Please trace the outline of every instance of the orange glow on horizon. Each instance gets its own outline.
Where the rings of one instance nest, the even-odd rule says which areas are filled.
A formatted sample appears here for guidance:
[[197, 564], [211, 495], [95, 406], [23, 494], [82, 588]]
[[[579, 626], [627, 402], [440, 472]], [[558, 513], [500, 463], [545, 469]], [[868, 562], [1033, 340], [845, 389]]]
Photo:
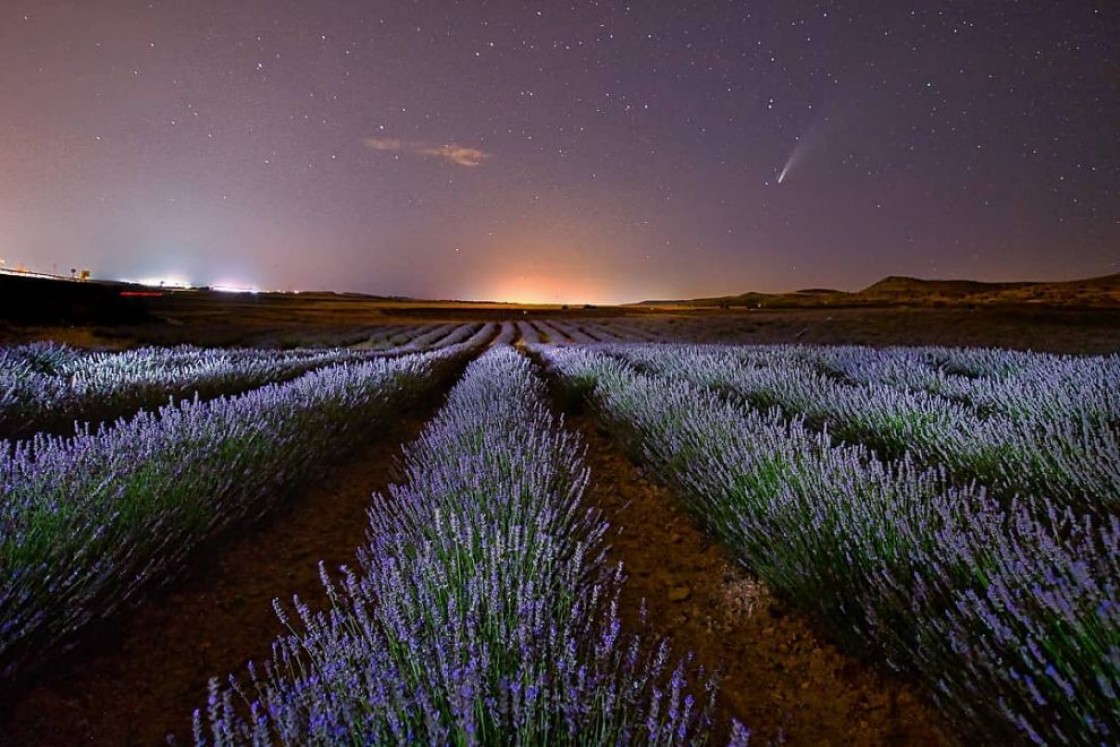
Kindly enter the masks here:
[[558, 274], [521, 274], [497, 278], [493, 282], [484, 283], [475, 299], [513, 303], [551, 305], [611, 304], [619, 302], [611, 291], [599, 280], [566, 276]]

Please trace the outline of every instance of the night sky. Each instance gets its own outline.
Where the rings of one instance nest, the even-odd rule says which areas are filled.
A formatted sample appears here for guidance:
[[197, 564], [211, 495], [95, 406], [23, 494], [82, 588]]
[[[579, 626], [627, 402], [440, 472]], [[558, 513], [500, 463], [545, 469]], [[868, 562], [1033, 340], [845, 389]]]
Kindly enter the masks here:
[[179, 277], [190, 282], [447, 298], [607, 302], [823, 287], [856, 290], [890, 274], [987, 280], [1070, 279], [1120, 271], [1120, 2], [901, 2], [895, 0], [715, 2], [350, 2], [1, 0], [0, 5], [0, 258], [12, 266], [65, 274], [74, 266], [105, 278]]

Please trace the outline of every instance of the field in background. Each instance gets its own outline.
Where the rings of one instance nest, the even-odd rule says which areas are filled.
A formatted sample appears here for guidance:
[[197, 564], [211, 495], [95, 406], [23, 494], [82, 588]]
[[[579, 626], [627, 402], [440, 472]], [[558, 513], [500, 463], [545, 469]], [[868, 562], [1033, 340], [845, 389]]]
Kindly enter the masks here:
[[[317, 294], [226, 294], [203, 291], [167, 291], [163, 296], [142, 299], [143, 309], [131, 323], [99, 323], [84, 307], [75, 317], [42, 324], [0, 315], [0, 345], [43, 339], [104, 348], [181, 344], [278, 348], [359, 345], [389, 329], [409, 325], [499, 321], [560, 321], [583, 328], [594, 338], [598, 329], [608, 339], [765, 344], [781, 343], [993, 346], [1067, 353], [1096, 354], [1120, 350], [1120, 309], [1020, 304], [977, 305], [969, 303], [933, 305], [925, 294], [895, 295], [887, 306], [797, 308], [689, 307], [680, 304], [602, 307], [529, 306], [375, 299], [359, 295]], [[40, 318], [58, 316], [56, 302], [49, 299]]]

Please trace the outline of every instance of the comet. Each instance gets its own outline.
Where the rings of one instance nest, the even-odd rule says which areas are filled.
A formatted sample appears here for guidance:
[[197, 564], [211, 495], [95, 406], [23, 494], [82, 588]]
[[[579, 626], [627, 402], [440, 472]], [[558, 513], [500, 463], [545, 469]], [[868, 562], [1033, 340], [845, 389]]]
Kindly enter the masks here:
[[777, 183], [781, 184], [791, 171], [804, 157], [807, 147], [806, 139], [799, 139], [783, 167], [777, 179]]

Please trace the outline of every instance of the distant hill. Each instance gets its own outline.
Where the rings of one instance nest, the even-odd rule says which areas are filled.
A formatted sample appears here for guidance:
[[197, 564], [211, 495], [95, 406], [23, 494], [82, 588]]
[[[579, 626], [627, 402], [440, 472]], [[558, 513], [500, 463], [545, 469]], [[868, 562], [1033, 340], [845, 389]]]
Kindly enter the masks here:
[[868, 298], [900, 295], [911, 296], [927, 296], [931, 295], [957, 297], [965, 297], [979, 293], [999, 291], [1030, 286], [1031, 282], [1006, 282], [994, 283], [964, 280], [928, 280], [903, 276], [889, 276], [858, 292], [857, 294]]
[[1064, 307], [1120, 308], [1120, 273], [1072, 281], [1044, 282], [986, 282], [966, 280], [931, 280], [902, 276], [889, 276], [856, 293], [817, 288], [777, 294], [750, 292], [733, 296], [680, 300], [644, 301], [637, 305], [668, 305], [701, 308], [800, 308], [909, 305], [919, 306], [984, 305], [1010, 305], [1033, 304]]

